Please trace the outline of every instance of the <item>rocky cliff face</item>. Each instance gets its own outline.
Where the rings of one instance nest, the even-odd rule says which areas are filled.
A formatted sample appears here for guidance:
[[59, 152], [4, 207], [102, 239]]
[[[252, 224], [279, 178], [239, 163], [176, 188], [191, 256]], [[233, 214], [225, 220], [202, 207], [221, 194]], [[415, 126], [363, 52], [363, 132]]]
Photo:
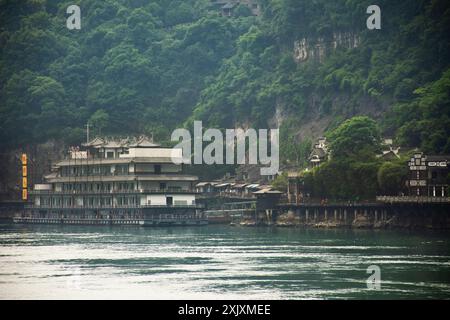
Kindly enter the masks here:
[[[338, 114], [345, 118], [361, 114], [369, 115], [374, 118], [379, 118], [389, 107], [389, 100], [382, 103], [371, 97], [366, 95], [361, 97], [357, 100], [350, 94], [344, 90], [340, 90], [333, 93], [330, 102], [330, 109], [325, 112], [321, 109], [321, 97], [314, 93], [306, 97], [307, 101], [307, 110], [299, 124], [296, 135], [300, 142], [306, 139], [314, 139], [322, 135], [335, 118], [334, 114]], [[297, 64], [309, 62], [322, 63], [339, 48], [346, 49], [353, 49], [359, 47], [361, 43], [361, 39], [360, 35], [354, 32], [342, 32], [335, 32], [326, 37], [317, 37], [311, 36], [299, 39], [293, 43], [292, 54], [294, 59]], [[268, 123], [276, 127], [280, 127], [282, 123], [292, 115], [286, 111], [281, 98], [275, 106], [275, 113], [269, 118]]]
[[329, 53], [340, 47], [349, 49], [358, 47], [360, 43], [360, 37], [352, 32], [335, 32], [330, 37], [304, 38], [298, 40], [294, 42], [294, 58], [297, 63], [300, 63], [309, 60], [313, 60], [319, 62], [323, 61]]

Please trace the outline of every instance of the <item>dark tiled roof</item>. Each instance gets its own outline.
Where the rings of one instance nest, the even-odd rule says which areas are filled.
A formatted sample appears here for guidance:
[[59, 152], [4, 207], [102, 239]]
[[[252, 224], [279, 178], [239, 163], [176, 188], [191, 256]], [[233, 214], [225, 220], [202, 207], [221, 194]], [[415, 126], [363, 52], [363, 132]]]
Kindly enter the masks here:
[[144, 135], [139, 137], [116, 138], [112, 138], [108, 137], [102, 138], [97, 137], [93, 139], [87, 143], [81, 144], [86, 147], [103, 148], [120, 148], [141, 147], [141, 148], [145, 147], [149, 148], [150, 147], [159, 147], [160, 145], [155, 143], [149, 138]]
[[321, 148], [314, 148], [311, 153], [310, 156], [311, 159], [314, 156], [319, 156], [317, 157], [322, 158], [326, 156], [326, 155], [325, 151]]

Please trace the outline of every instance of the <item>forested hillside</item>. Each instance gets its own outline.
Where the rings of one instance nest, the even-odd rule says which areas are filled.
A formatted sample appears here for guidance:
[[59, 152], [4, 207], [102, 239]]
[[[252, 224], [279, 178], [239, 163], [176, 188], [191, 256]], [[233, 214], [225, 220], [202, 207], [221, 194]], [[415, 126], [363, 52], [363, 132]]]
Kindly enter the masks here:
[[[263, 126], [272, 116], [282, 126], [282, 155], [293, 160], [305, 155], [301, 142], [308, 143], [308, 136], [315, 133], [301, 129], [319, 123], [318, 134], [322, 130], [331, 129], [350, 116], [357, 114], [369, 114], [378, 119], [386, 136], [394, 136], [403, 147], [420, 147], [426, 152], [450, 152], [450, 101], [449, 97], [450, 29], [450, 4], [445, 1], [377, 1], [382, 11], [382, 30], [367, 30], [365, 9], [372, 1], [306, 1], [288, 0], [283, 1], [265, 1], [266, 8], [262, 22], [254, 26], [238, 40], [236, 54], [225, 62], [216, 80], [205, 89], [192, 118], [201, 118], [217, 125], [249, 122]], [[295, 41], [303, 45], [303, 50], [311, 51], [308, 58], [295, 59]], [[320, 45], [320, 50], [309, 50]]]
[[241, 6], [232, 17], [222, 17], [209, 0], [136, 0], [78, 1], [82, 14], [82, 30], [67, 30], [66, 25], [66, 8], [74, 1], [38, 0], [19, 1], [1, 0], [0, 5], [0, 142], [4, 150], [57, 138], [71, 144], [84, 140], [84, 126], [89, 120], [95, 133], [110, 134], [124, 134], [153, 133], [158, 140], [167, 140], [172, 129], [178, 126], [189, 126], [193, 120], [202, 120], [209, 125], [219, 127], [281, 127], [281, 155], [284, 161], [302, 164], [314, 136], [337, 127], [343, 120], [358, 114], [367, 114], [378, 121], [383, 135], [393, 136], [403, 147], [421, 147], [425, 152], [450, 153], [450, 3], [445, 0], [378, 0], [382, 17], [382, 30], [368, 30], [366, 26], [366, 8], [374, 1], [360, 0], [260, 0], [262, 15], [256, 18]]
[[255, 17], [236, 17], [232, 19], [220, 17], [217, 10], [210, 10], [209, 0], [158, 1], [116, 0], [101, 1], [87, 0], [77, 2], [81, 9], [81, 30], [67, 30], [66, 25], [66, 9], [74, 1], [38, 0], [19, 1], [1, 0], [0, 5], [0, 24], [1, 62], [0, 81], [1, 91], [0, 106], [2, 147], [16, 147], [23, 144], [42, 142], [50, 138], [63, 138], [69, 143], [75, 143], [84, 139], [84, 127], [89, 120], [95, 133], [123, 135], [128, 134], [152, 133], [159, 139], [170, 137], [170, 129], [179, 125], [190, 116], [202, 89], [213, 80], [223, 60], [234, 54], [237, 41], [255, 22]]

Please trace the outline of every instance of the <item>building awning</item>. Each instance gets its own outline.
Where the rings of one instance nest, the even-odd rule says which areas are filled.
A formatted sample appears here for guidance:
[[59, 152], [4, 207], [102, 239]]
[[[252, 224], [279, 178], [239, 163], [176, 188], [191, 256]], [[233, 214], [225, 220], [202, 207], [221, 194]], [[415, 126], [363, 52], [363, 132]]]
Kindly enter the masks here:
[[196, 183], [196, 187], [203, 187], [208, 185], [212, 185], [212, 183], [210, 182], [201, 182], [197, 184]]
[[258, 184], [252, 184], [248, 185], [244, 188], [249, 189], [255, 189], [260, 187], [260, 185]]
[[53, 172], [47, 175], [44, 175], [44, 179], [50, 179], [57, 178], [58, 174], [57, 176], [57, 172]]
[[277, 190], [274, 190], [267, 188], [257, 191], [252, 193], [255, 194], [281, 194], [283, 193]]
[[223, 184], [219, 184], [214, 187], [218, 188], [223, 188], [231, 185], [229, 184], [231, 183], [221, 183]]
[[169, 181], [198, 181], [198, 176], [184, 175], [175, 174], [171, 175], [167, 174], [156, 175], [158, 174], [151, 175], [138, 175], [110, 176], [109, 175], [103, 176], [91, 176], [71, 177], [67, 176], [61, 177], [45, 177], [45, 180], [50, 183], [57, 183], [76, 182], [80, 183], [87, 182], [109, 182], [142, 181], [162, 181], [160, 182]]
[[148, 148], [159, 147], [160, 145], [153, 142], [151, 138], [150, 140], [147, 136], [140, 136], [136, 142], [129, 143], [129, 147], [142, 148], [146, 147]]
[[240, 189], [240, 188], [244, 188], [247, 184], [235, 184], [231, 187], [233, 188]]

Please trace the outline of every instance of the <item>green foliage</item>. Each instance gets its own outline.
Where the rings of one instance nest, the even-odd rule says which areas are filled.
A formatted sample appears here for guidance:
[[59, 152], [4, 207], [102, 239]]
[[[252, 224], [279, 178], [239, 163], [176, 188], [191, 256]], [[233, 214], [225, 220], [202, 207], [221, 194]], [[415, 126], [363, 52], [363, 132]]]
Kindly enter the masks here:
[[[405, 0], [401, 1], [381, 1], [377, 4], [382, 7], [383, 23], [382, 32], [370, 31], [365, 28], [366, 10], [371, 1], [285, 0], [264, 0], [263, 5], [263, 19], [237, 40], [237, 52], [224, 62], [217, 77], [203, 90], [190, 121], [200, 119], [221, 127], [251, 123], [255, 126], [267, 127], [275, 113], [275, 108], [283, 110], [289, 127], [300, 127], [318, 116], [330, 118], [331, 125], [337, 122], [332, 119], [346, 119], [358, 114], [372, 113], [378, 116], [386, 112], [379, 125], [385, 134], [396, 136], [403, 147], [422, 147], [427, 152], [440, 153], [449, 151], [448, 117], [449, 107], [445, 84], [446, 75], [441, 72], [450, 67], [450, 3], [444, 0], [428, 1]], [[309, 55], [306, 61], [297, 62], [293, 60], [292, 43], [303, 39], [311, 49], [322, 39], [324, 57], [320, 60]], [[443, 118], [433, 117], [435, 104], [424, 96], [418, 97], [423, 88], [430, 88], [435, 83], [434, 89], [421, 94], [436, 98]], [[335, 50], [330, 44], [337, 39], [341, 39]], [[287, 159], [292, 159], [291, 150], [284, 150]], [[436, 133], [428, 134], [431, 127], [438, 129]]]
[[279, 175], [273, 180], [271, 184], [273, 188], [280, 191], [285, 192], [287, 191], [288, 181], [287, 175], [288, 174], [284, 173], [280, 175]]
[[358, 116], [347, 120], [334, 130], [327, 135], [330, 142], [330, 150], [333, 158], [347, 158], [366, 159], [376, 155], [374, 154], [380, 150], [380, 133], [377, 125], [375, 121], [365, 116]]
[[237, 38], [248, 31], [255, 17], [226, 18], [220, 16], [207, 0], [110, 0], [102, 1], [84, 0], [80, 2], [82, 19], [81, 30], [67, 30], [66, 25], [66, 8], [73, 3], [69, 1], [39, 0], [17, 2], [8, 0], [0, 0], [0, 142], [2, 149], [14, 148], [21, 144], [32, 144], [56, 138], [69, 143], [81, 142], [78, 128], [82, 129], [89, 120], [95, 123], [94, 134], [139, 134], [145, 132], [161, 139], [168, 139], [170, 131], [181, 124], [191, 115], [201, 92], [220, 68], [223, 60], [235, 54]]
[[365, 162], [350, 160], [336, 159], [328, 162], [316, 168], [311, 172], [307, 174], [308, 178], [305, 181], [305, 187], [314, 198], [327, 198], [335, 200], [354, 200], [373, 199], [377, 194], [378, 187], [376, 178], [379, 165], [378, 161]]
[[280, 147], [281, 163], [288, 165], [294, 165], [298, 167], [305, 167], [307, 164], [308, 157], [310, 153], [312, 144], [310, 139], [306, 139], [302, 141], [298, 139], [297, 132], [295, 132], [299, 129], [295, 126], [296, 122], [290, 119], [284, 121], [280, 129]]
[[92, 125], [93, 128], [98, 135], [101, 135], [101, 131], [106, 127], [107, 127], [109, 120], [109, 115], [103, 109], [99, 109], [91, 116], [89, 120], [89, 124]]
[[[305, 185], [313, 197], [322, 198], [328, 198], [336, 200], [353, 200], [374, 199], [378, 193], [379, 187], [377, 181], [377, 174], [383, 183], [383, 188], [394, 187], [391, 185], [387, 186], [388, 182], [385, 180], [388, 170], [375, 156], [380, 151], [379, 140], [379, 130], [375, 121], [367, 117], [358, 116], [347, 120], [342, 123], [328, 134], [331, 152], [331, 159], [307, 174], [308, 178], [305, 181]], [[380, 165], [383, 171], [380, 175]]]
[[409, 172], [407, 164], [407, 159], [401, 159], [394, 161], [386, 162], [381, 165], [378, 171], [377, 177], [378, 183], [380, 189], [380, 193], [384, 195], [399, 195], [399, 192], [405, 191], [405, 184]]
[[[72, 143], [82, 140], [81, 130], [88, 121], [94, 121], [97, 132], [120, 134], [152, 133], [158, 139], [167, 140], [172, 129], [183, 124], [188, 126], [195, 120], [204, 120], [206, 126], [225, 128], [240, 126], [267, 127], [275, 122], [281, 124], [281, 155], [283, 163], [303, 166], [309, 152], [311, 140], [298, 141], [302, 126], [322, 118], [334, 129], [341, 121], [359, 114], [371, 114], [378, 118], [382, 132], [391, 135], [404, 147], [419, 147], [426, 153], [450, 153], [450, 3], [445, 0], [407, 0], [397, 1], [381, 0], [377, 3], [382, 9], [382, 31], [370, 31], [365, 28], [366, 10], [370, 0], [261, 0], [263, 17], [252, 17], [245, 5], [237, 6], [234, 18], [222, 17], [209, 0], [108, 0], [102, 1], [82, 0], [82, 30], [65, 29], [66, 9], [71, 1], [39, 0], [18, 1], [0, 0], [0, 146], [3, 150], [56, 138]], [[367, 171], [372, 174], [379, 133], [372, 121], [354, 119], [330, 137], [336, 162], [326, 166], [344, 169], [351, 164], [338, 163], [340, 157], [351, 157], [352, 172]], [[309, 49], [321, 46], [321, 51], [301, 61], [294, 59], [293, 43], [303, 39]], [[336, 186], [331, 193], [341, 196], [348, 194]], [[331, 168], [318, 169], [325, 178]]]
[[409, 157], [408, 153], [400, 159], [383, 162], [375, 156], [379, 153], [379, 143], [377, 123], [370, 118], [357, 116], [345, 121], [328, 134], [332, 153], [330, 160], [306, 173], [305, 178], [305, 188], [314, 198], [329, 198], [335, 200], [373, 200], [377, 194], [390, 195], [398, 195], [405, 192], [405, 183], [408, 176], [409, 170], [406, 164]]
[[243, 17], [248, 17], [252, 15], [252, 13], [248, 6], [243, 4], [239, 4], [234, 10], [233, 14], [234, 16]]
[[397, 136], [400, 143], [405, 146], [411, 147], [415, 147], [419, 146], [424, 152], [431, 153], [450, 153], [450, 69], [447, 69], [438, 80], [427, 85], [419, 88], [413, 92], [416, 96], [412, 102], [399, 104], [394, 107], [393, 111], [389, 114], [392, 127], [398, 127]]

